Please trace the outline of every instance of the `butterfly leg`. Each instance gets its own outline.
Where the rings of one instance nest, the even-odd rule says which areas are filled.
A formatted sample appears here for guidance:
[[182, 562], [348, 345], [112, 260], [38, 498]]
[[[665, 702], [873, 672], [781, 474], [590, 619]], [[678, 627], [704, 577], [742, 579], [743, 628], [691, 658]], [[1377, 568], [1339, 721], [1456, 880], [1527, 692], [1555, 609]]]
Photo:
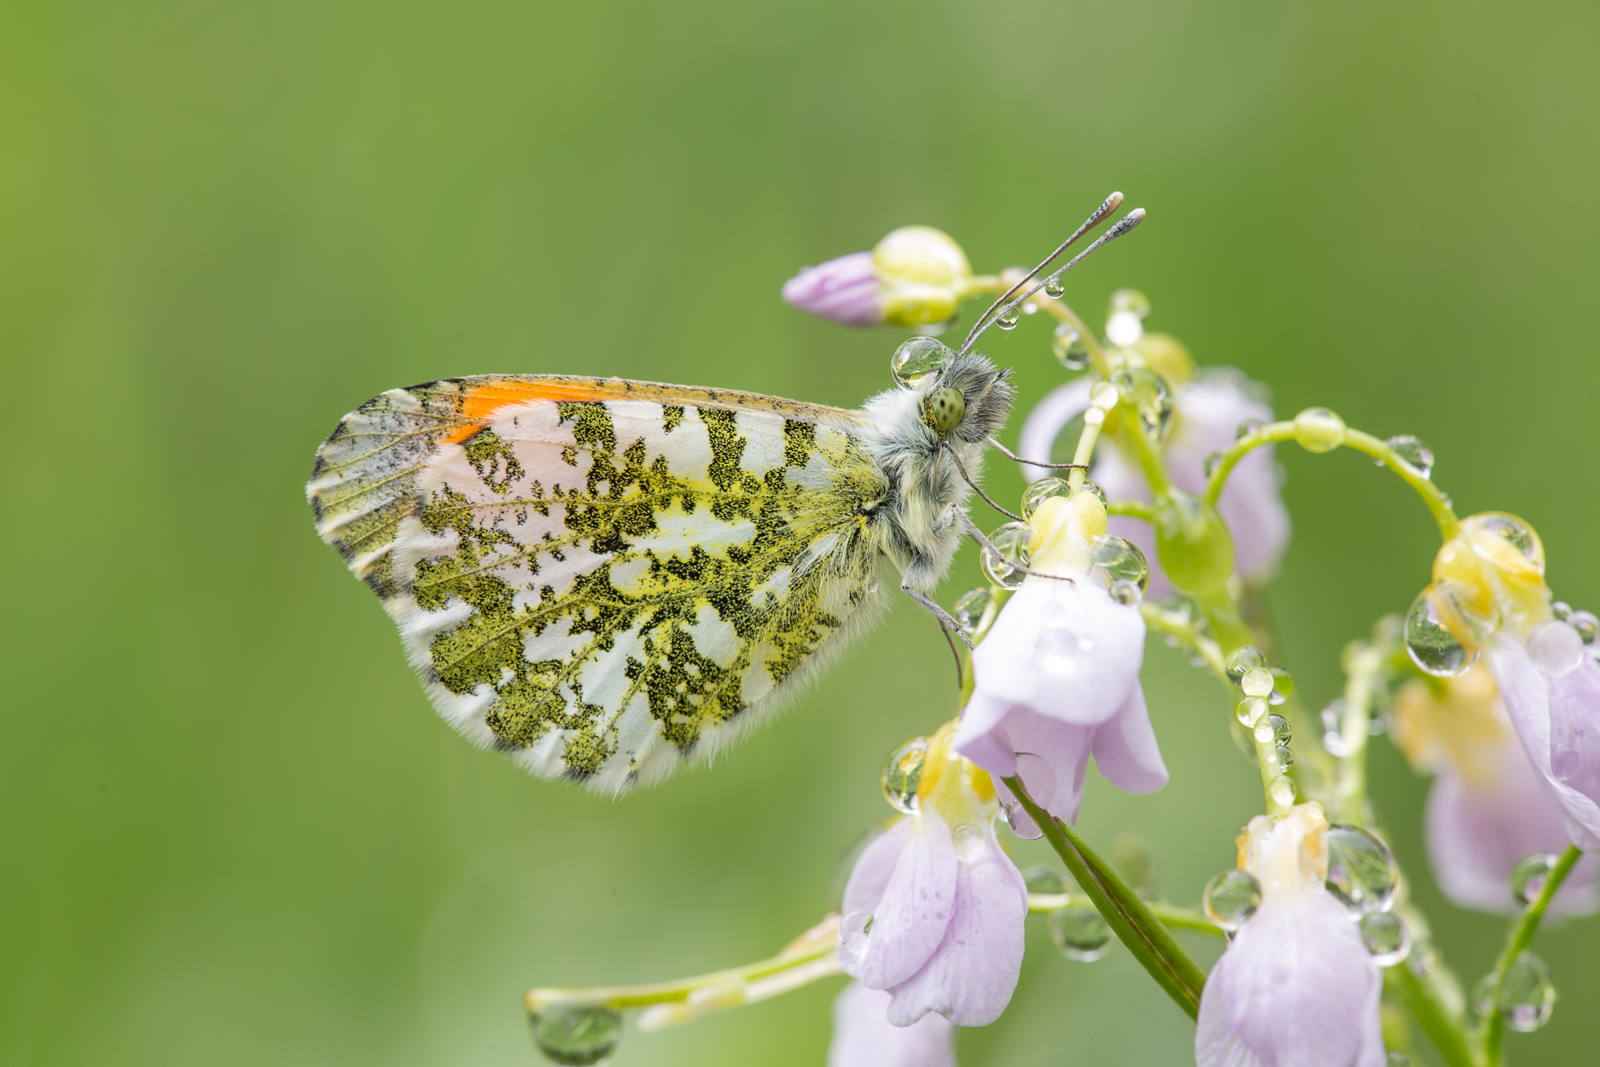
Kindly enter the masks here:
[[938, 604], [903, 581], [901, 590], [933, 614], [947, 635], [954, 633], [970, 648], [975, 647], [958, 622]]

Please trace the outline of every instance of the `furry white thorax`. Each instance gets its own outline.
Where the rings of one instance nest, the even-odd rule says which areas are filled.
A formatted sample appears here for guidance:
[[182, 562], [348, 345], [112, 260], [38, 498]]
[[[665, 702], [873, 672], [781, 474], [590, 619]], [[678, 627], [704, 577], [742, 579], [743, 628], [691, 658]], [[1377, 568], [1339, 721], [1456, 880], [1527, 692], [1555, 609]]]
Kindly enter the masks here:
[[[871, 397], [862, 408], [868, 424], [859, 434], [862, 445], [888, 480], [888, 489], [877, 524], [880, 549], [900, 572], [905, 586], [929, 594], [948, 569], [959, 543], [961, 529], [950, 506], [964, 504], [973, 492], [954, 461], [943, 450], [947, 441], [972, 479], [980, 478], [987, 438], [999, 430], [1008, 415], [1013, 392], [1006, 374], [981, 356], [966, 356], [956, 361], [940, 375], [913, 388], [894, 388]], [[941, 438], [924, 420], [921, 405], [930, 392], [944, 385], [961, 390], [967, 407], [961, 423]]]

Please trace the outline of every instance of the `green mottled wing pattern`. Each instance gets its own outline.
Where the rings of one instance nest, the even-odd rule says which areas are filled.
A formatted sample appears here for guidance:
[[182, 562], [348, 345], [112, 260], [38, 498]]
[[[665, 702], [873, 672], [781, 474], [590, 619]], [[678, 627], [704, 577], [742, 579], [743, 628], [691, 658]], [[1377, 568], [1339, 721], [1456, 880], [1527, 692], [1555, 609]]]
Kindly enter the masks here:
[[624, 382], [530, 376], [441, 382], [384, 394], [347, 417], [321, 451], [309, 490], [322, 535], [382, 597], [439, 712], [468, 738], [505, 748], [536, 775], [577, 777], [608, 793], [665, 776], [689, 753], [709, 754], [758, 719], [868, 620], [876, 603], [878, 545], [869, 518], [888, 491], [884, 476], [860, 447], [856, 414], [751, 395]]

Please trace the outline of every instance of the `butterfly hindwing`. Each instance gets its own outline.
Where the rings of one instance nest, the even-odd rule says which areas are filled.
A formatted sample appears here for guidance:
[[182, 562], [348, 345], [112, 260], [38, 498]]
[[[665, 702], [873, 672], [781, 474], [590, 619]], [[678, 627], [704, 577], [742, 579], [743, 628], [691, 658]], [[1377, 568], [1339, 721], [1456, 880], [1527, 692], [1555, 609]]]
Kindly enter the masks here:
[[462, 379], [390, 391], [351, 414], [323, 447], [309, 489], [322, 533], [382, 597], [440, 713], [471, 739], [515, 750], [517, 761], [539, 775], [570, 775], [608, 792], [665, 775], [689, 752], [709, 753], [767, 710], [869, 617], [876, 598], [876, 554], [867, 519], [888, 490], [882, 474], [861, 449], [855, 413], [744, 394], [609, 380], [532, 377]]

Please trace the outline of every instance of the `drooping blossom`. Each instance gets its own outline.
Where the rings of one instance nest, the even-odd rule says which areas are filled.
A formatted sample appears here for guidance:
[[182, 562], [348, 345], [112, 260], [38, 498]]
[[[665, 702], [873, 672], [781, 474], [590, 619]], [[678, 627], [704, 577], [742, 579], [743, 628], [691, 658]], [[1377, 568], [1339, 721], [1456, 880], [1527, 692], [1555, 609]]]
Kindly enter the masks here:
[[[1030, 574], [1011, 598], [973, 654], [974, 691], [961, 716], [955, 748], [998, 779], [1018, 775], [1035, 801], [1056, 817], [1076, 823], [1090, 755], [1103, 775], [1124, 791], [1140, 793], [1161, 789], [1168, 777], [1149, 719], [1139, 679], [1146, 627], [1137, 607], [1113, 600], [1093, 562], [1094, 542], [1106, 532], [1105, 508], [1091, 491], [1046, 499], [1032, 515]], [[1038, 837], [1040, 830], [1016, 804], [1004, 782], [995, 782], [1013, 828], [1022, 837]]]
[[[1197, 495], [1206, 489], [1206, 457], [1235, 443], [1238, 425], [1249, 420], [1272, 421], [1271, 408], [1250, 393], [1246, 378], [1229, 368], [1210, 368], [1175, 388], [1173, 426], [1161, 449], [1167, 472], [1175, 487]], [[1218, 501], [1218, 509], [1233, 535], [1238, 573], [1249, 581], [1270, 577], [1288, 545], [1291, 521], [1281, 498], [1279, 468], [1268, 445], [1249, 452], [1235, 466]], [[1071, 381], [1052, 392], [1031, 411], [1022, 431], [1018, 453], [1029, 460], [1049, 461], [1058, 434], [1089, 405], [1090, 378]], [[1136, 461], [1113, 440], [1101, 442], [1090, 476], [1111, 499], [1149, 501], [1152, 494]], [[1152, 563], [1150, 597], [1166, 596], [1173, 589], [1158, 565], [1150, 525], [1131, 518], [1112, 516], [1109, 530], [1139, 546]], [[1024, 475], [1032, 481], [1048, 475], [1049, 471], [1023, 464]], [[1187, 372], [1186, 355], [1166, 369], [1180, 377]], [[1142, 343], [1166, 342], [1162, 334], [1148, 335]]]
[[1434, 561], [1433, 580], [1407, 622], [1413, 636], [1426, 626], [1436, 627], [1460, 644], [1463, 662], [1479, 651], [1497, 685], [1511, 723], [1549, 799], [1560, 812], [1569, 842], [1586, 850], [1600, 848], [1600, 667], [1579, 631], [1567, 620], [1556, 616], [1544, 578], [1545, 556], [1539, 537], [1524, 521], [1504, 513], [1485, 513], [1462, 520], [1458, 534], [1441, 548]]
[[858, 858], [844, 891], [838, 957], [844, 971], [868, 988], [892, 993], [885, 1016], [894, 1026], [909, 1026], [933, 1011], [959, 1026], [987, 1025], [1001, 1015], [1019, 979], [1028, 895], [1022, 875], [1000, 847], [993, 825], [999, 806], [988, 774], [950, 750], [952, 728], [948, 725], [931, 738], [921, 771], [916, 811], [871, 843]]
[[1387, 1061], [1378, 1019], [1383, 978], [1346, 911], [1326, 890], [1328, 824], [1320, 805], [1312, 802], [1298, 805], [1278, 821], [1257, 815], [1239, 837], [1239, 867], [1256, 877], [1262, 890], [1259, 908], [1242, 925], [1207, 978], [1201, 998], [1196, 1037], [1196, 1067], [1383, 1067]]
[[[1398, 694], [1389, 733], [1418, 771], [1435, 774], [1425, 810], [1426, 850], [1435, 879], [1445, 896], [1460, 907], [1500, 914], [1517, 914], [1522, 906], [1511, 896], [1510, 877], [1516, 862], [1531, 854], [1561, 852], [1568, 840], [1560, 811], [1552, 804], [1516, 736], [1489, 671], [1480, 663], [1461, 676], [1445, 680], [1440, 694], [1418, 679], [1406, 683]], [[1551, 904], [1552, 913], [1588, 914], [1596, 908], [1600, 858], [1587, 855], [1571, 872]]]
[[803, 270], [783, 285], [782, 298], [794, 307], [845, 325], [862, 327], [889, 324], [912, 326], [948, 321], [972, 289], [973, 275], [963, 250], [947, 235], [933, 227], [911, 226], [892, 231], [870, 252], [852, 253]]
[[892, 994], [852, 982], [836, 998], [833, 1005], [833, 1033], [826, 1061], [827, 1067], [956, 1067], [955, 1045], [957, 1026], [934, 1012], [907, 1026], [893, 1025], [888, 1018]]

